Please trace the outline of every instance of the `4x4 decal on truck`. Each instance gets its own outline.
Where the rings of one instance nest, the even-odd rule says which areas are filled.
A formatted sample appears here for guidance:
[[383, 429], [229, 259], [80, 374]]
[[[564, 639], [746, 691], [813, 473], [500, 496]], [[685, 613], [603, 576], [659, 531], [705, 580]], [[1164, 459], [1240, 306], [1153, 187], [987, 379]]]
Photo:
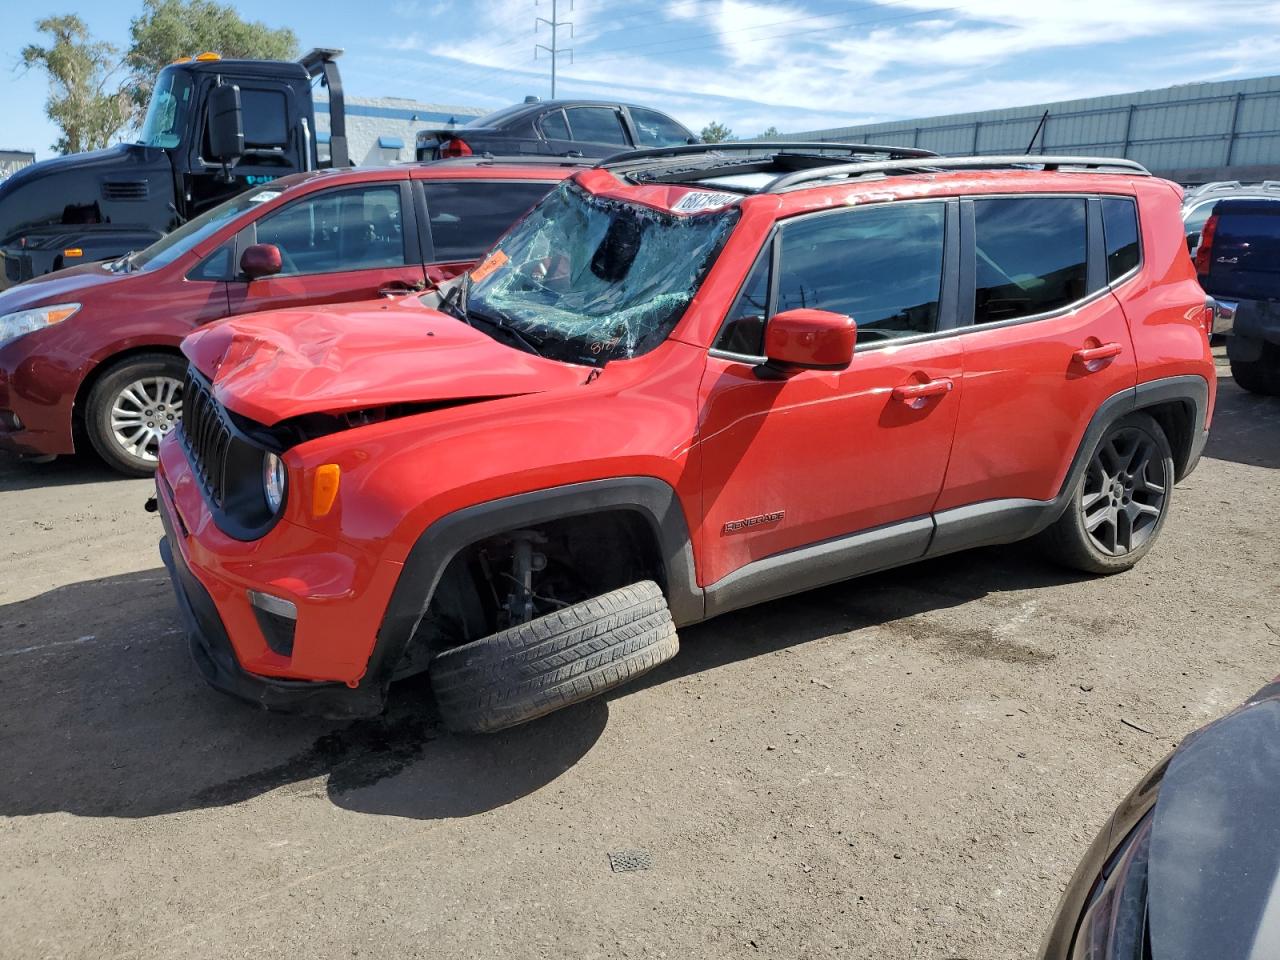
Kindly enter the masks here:
[[723, 529], [724, 534], [734, 533], [751, 527], [779, 522], [785, 518], [785, 510], [781, 510], [750, 517], [726, 522]]

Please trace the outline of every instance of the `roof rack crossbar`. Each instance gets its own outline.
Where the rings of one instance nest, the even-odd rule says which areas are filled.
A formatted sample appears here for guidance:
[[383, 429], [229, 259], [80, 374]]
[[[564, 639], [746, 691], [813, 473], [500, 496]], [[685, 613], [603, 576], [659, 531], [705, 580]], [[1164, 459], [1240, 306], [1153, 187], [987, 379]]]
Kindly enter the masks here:
[[615, 154], [599, 162], [597, 166], [605, 169], [628, 165], [641, 161], [711, 153], [790, 150], [838, 150], [858, 154], [883, 154], [892, 159], [936, 157], [936, 153], [923, 149], [881, 145], [815, 141], [736, 141], [732, 142], [688, 144], [628, 151]]
[[876, 173], [897, 173], [1030, 167], [1039, 167], [1045, 170], [1080, 169], [1090, 172], [1146, 176], [1152, 176], [1143, 165], [1131, 160], [1118, 158], [1029, 155], [1003, 155], [999, 156], [947, 157], [912, 163], [900, 160], [876, 161], [844, 164], [797, 171], [779, 176], [762, 189], [760, 193], [777, 193], [800, 184], [843, 175], [853, 177]]

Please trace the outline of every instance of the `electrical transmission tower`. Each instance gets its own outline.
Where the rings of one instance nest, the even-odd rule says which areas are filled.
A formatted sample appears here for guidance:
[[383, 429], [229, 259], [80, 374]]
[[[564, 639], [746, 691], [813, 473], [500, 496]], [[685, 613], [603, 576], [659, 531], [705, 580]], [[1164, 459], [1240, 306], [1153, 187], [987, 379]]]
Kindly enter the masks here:
[[[535, 21], [535, 35], [539, 26], [546, 24], [551, 30], [550, 46], [535, 43], [535, 59], [537, 59], [539, 51], [544, 51], [550, 56], [551, 66], [551, 98], [556, 99], [557, 64], [559, 55], [566, 53], [570, 56], [570, 64], [573, 64], [573, 48], [560, 47], [558, 43], [558, 30], [562, 27], [569, 27], [569, 37], [573, 38], [573, 25], [571, 21], [558, 21], [558, 5], [561, 0], [550, 0], [551, 6], [551, 18], [537, 17]], [[573, 0], [568, 0], [569, 10], [573, 11]]]

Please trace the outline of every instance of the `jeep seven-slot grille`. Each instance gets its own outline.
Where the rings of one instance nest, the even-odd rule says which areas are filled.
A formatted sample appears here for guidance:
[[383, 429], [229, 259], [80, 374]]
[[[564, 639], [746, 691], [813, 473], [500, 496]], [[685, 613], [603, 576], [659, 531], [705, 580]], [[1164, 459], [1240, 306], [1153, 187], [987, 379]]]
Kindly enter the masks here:
[[215, 507], [222, 507], [224, 501], [227, 461], [234, 438], [221, 409], [202, 379], [188, 371], [183, 390], [183, 414], [180, 434], [194, 470]]

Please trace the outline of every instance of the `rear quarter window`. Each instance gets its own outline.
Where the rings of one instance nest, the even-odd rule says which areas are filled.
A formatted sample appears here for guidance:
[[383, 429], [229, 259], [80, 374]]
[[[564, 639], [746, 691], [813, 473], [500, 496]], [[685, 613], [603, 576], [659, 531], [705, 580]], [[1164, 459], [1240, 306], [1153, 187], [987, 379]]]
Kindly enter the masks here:
[[1106, 252], [1108, 282], [1114, 282], [1138, 266], [1140, 259], [1140, 248], [1137, 209], [1135, 201], [1122, 198], [1103, 198], [1102, 211]]

